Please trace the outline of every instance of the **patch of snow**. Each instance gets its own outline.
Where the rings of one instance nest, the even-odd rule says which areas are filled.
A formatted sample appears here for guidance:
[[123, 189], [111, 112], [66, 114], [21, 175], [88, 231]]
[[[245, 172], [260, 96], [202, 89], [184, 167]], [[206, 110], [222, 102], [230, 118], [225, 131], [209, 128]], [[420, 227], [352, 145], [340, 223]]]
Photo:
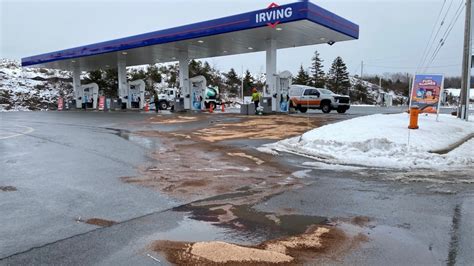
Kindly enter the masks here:
[[280, 154], [276, 151], [268, 147], [260, 146], [262, 147], [257, 147], [256, 149], [261, 152], [264, 153], [270, 154], [273, 155], [278, 155]]
[[312, 161], [310, 162], [305, 162], [301, 165], [316, 169], [320, 169], [338, 171], [354, 171], [358, 170], [365, 169], [365, 167], [349, 166], [347, 165], [331, 164], [321, 162], [313, 161]]
[[457, 149], [447, 154], [436, 154], [429, 151], [444, 149], [468, 136], [474, 133], [474, 123], [463, 121], [449, 115], [440, 115], [438, 122], [435, 115], [420, 115], [419, 120], [420, 129], [411, 131], [407, 128], [409, 121], [409, 115], [405, 113], [386, 115], [379, 114], [352, 119], [314, 129], [300, 136], [284, 140], [271, 144], [264, 145], [263, 148], [284, 152], [288, 152], [309, 157], [323, 163], [380, 168], [411, 169], [445, 169], [468, 168], [474, 166], [474, 141], [467, 142]]
[[308, 174], [313, 170], [309, 169], [305, 169], [307, 170], [300, 170], [292, 173], [291, 175], [297, 178], [302, 179], [308, 177]]

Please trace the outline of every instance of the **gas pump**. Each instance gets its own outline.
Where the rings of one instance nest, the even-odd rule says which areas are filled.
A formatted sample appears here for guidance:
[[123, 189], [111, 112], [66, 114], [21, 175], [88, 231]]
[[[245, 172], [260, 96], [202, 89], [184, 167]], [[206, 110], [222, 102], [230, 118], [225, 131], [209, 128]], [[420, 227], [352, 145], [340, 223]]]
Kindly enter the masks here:
[[139, 109], [143, 109], [145, 97], [145, 83], [143, 80], [139, 79], [137, 80], [128, 82], [127, 109], [137, 108]]
[[82, 84], [76, 95], [76, 108], [82, 108], [82, 104], [86, 104], [88, 108], [91, 108], [96, 109], [97, 107], [97, 103], [99, 87], [96, 83], [91, 83], [83, 85]]
[[204, 76], [197, 76], [189, 79], [190, 84], [189, 86], [191, 89], [191, 98], [192, 110], [201, 110], [202, 108], [203, 101], [204, 97], [204, 94], [206, 90], [207, 82]]
[[272, 111], [281, 112], [288, 112], [289, 110], [289, 91], [292, 81], [292, 76], [291, 72], [287, 71], [282, 72], [276, 76], [276, 93], [272, 96], [276, 99], [276, 103], [273, 108], [274, 110]]

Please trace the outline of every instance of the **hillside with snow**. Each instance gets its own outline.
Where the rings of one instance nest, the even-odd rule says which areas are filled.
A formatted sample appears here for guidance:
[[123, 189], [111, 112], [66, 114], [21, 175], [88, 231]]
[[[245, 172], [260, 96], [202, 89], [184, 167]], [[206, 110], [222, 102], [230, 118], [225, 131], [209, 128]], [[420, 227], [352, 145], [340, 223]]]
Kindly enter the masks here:
[[0, 111], [31, 110], [46, 110], [56, 108], [58, 96], [62, 96], [68, 98], [72, 98], [73, 93], [72, 86], [72, 79], [69, 72], [40, 68], [22, 68], [20, 62], [6, 59], [0, 59]]
[[380, 86], [358, 78], [350, 75], [351, 90], [355, 90], [355, 87], [360, 83], [363, 87], [367, 88], [367, 102], [361, 102], [353, 101], [353, 103], [368, 104], [379, 104], [383, 101], [381, 98], [383, 94], [392, 95], [393, 105], [397, 105], [401, 103], [408, 103], [408, 97], [398, 94], [392, 90], [380, 87]]

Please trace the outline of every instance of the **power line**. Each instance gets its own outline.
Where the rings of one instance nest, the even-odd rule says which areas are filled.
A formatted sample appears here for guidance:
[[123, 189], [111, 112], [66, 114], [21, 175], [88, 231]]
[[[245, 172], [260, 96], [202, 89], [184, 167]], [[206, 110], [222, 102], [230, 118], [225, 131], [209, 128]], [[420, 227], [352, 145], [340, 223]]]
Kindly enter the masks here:
[[[398, 57], [397, 59], [382, 59], [374, 60], [368, 59], [370, 60], [364, 59], [364, 62], [374, 63], [376, 64], [381, 63], [392, 62], [396, 63], [397, 62], [413, 62], [413, 57], [409, 57], [405, 58]], [[440, 61], [448, 63], [453, 62], [453, 58], [451, 57], [443, 57], [445, 58], [441, 58], [436, 62], [440, 62]]]
[[[430, 45], [430, 50], [431, 49], [431, 45], [430, 44], [437, 38], [435, 36], [433, 40], [432, 41], [433, 34], [436, 27], [437, 24], [438, 26], [438, 21], [446, 3], [446, 0], [444, 0], [444, 1], [438, 14], [435, 22], [433, 25], [430, 35], [430, 36], [423, 52], [421, 59], [419, 63], [419, 66], [422, 67], [423, 63], [426, 59], [425, 58], [429, 53], [429, 49], [427, 49]], [[439, 28], [438, 31], [439, 33]]]
[[445, 32], [439, 42], [436, 49], [435, 50], [431, 59], [424, 69], [426, 71], [429, 67], [430, 69], [429, 65], [435, 60], [437, 55], [444, 45], [450, 33], [454, 27], [465, 6], [462, 0], [461, 3], [453, 18], [447, 28]]
[[[375, 67], [384, 68], [401, 69], [416, 69], [419, 67], [417, 66], [387, 66], [379, 65], [365, 64], [365, 66]], [[452, 67], [461, 66], [461, 64], [452, 64], [448, 65], [440, 65], [429, 67], [432, 68], [443, 68]]]
[[[441, 30], [442, 26], [445, 24], [445, 20], [448, 14], [454, 0], [452, 0], [448, 8], [438, 29], [437, 33], [434, 38], [432, 43], [430, 44], [430, 48], [424, 59], [420, 68], [420, 69], [424, 69], [426, 72], [426, 70], [431, 63], [432, 62], [428, 61], [426, 61], [429, 57], [432, 45], [434, 44], [438, 35]], [[439, 50], [440, 43], [442, 43], [441, 46], [444, 45], [443, 38], [441, 38], [439, 42], [438, 42], [434, 51], [433, 50], [433, 54], [437, 54], [437, 50]], [[463, 0], [461, 0], [461, 5], [463, 4]], [[453, 20], [452, 19], [449, 25], [451, 25], [451, 24]], [[455, 18], [456, 16], [456, 11], [454, 15]], [[449, 26], [446, 28], [449, 29]], [[427, 63], [426, 66], [425, 63]], [[426, 62], [431, 62], [429, 63]]]

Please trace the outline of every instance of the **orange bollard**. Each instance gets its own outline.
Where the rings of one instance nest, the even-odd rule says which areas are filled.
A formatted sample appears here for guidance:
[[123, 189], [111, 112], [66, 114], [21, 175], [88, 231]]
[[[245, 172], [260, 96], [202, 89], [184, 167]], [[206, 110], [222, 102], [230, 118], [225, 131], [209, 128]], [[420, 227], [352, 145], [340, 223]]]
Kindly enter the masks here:
[[214, 104], [211, 102], [210, 104], [209, 113], [213, 113]]
[[410, 109], [410, 123], [408, 127], [410, 129], [417, 129], [419, 128], [418, 123], [418, 119], [419, 113], [420, 111], [418, 106], [412, 106]]
[[223, 103], [221, 103], [221, 112], [225, 112], [225, 104]]

